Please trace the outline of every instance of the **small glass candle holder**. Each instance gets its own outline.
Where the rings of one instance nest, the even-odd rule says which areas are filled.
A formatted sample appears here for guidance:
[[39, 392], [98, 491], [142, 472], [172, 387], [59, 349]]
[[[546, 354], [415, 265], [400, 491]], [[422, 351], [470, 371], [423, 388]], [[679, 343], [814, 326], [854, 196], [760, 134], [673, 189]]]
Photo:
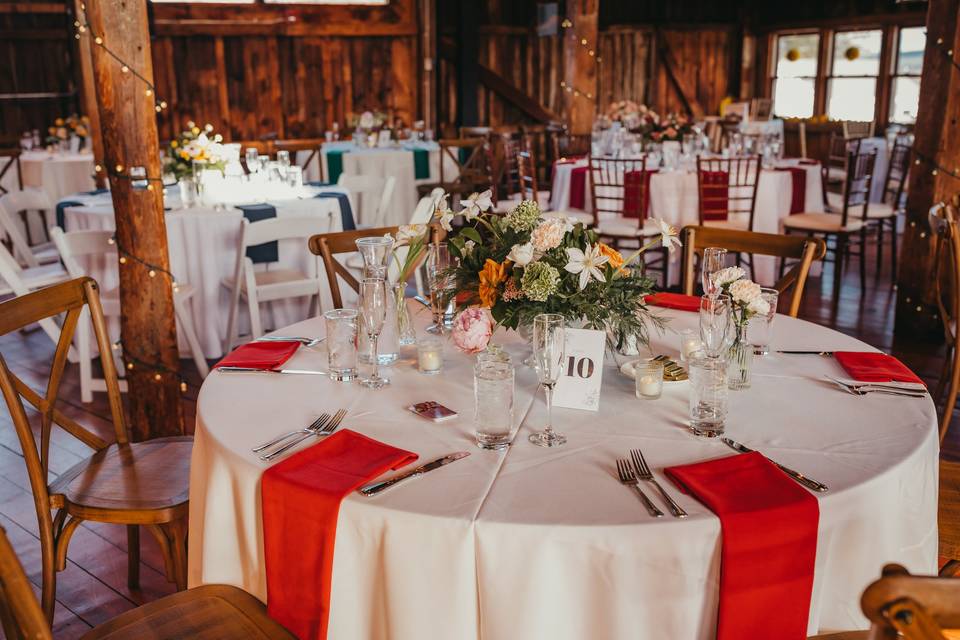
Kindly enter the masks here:
[[635, 379], [635, 389], [637, 397], [643, 399], [656, 399], [661, 396], [663, 385], [663, 363], [655, 361], [639, 361], [634, 365]]
[[680, 361], [685, 362], [689, 359], [691, 355], [702, 349], [702, 343], [699, 331], [695, 329], [684, 329], [679, 332], [680, 346]]
[[432, 336], [425, 336], [417, 340], [418, 368], [420, 373], [431, 375], [437, 374], [441, 372], [443, 361], [443, 341], [439, 338]]

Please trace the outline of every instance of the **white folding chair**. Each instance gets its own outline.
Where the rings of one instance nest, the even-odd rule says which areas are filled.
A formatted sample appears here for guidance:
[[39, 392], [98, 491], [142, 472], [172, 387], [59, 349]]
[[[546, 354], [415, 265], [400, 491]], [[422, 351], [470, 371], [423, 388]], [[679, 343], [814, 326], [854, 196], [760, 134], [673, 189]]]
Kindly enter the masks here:
[[[12, 191], [0, 197], [0, 234], [8, 237], [13, 248], [13, 255], [22, 264], [28, 267], [35, 267], [45, 264], [59, 262], [60, 258], [56, 248], [51, 241], [31, 246], [28, 243], [16, 221], [17, 214], [21, 212], [40, 211], [44, 221], [44, 227], [48, 228], [53, 207], [46, 193], [37, 189], [27, 189], [19, 191]], [[23, 224], [29, 224], [29, 219], [25, 216]]]
[[322, 273], [319, 257], [314, 256], [314, 275], [308, 275], [297, 269], [279, 268], [256, 270], [253, 262], [246, 254], [248, 248], [270, 242], [292, 239], [302, 239], [305, 253], [307, 238], [331, 231], [329, 218], [324, 216], [282, 216], [252, 223], [244, 219], [242, 224], [235, 271], [232, 277], [224, 278], [220, 283], [231, 292], [231, 299], [227, 333], [223, 350], [229, 353], [238, 337], [237, 317], [241, 297], [246, 299], [251, 323], [251, 335], [254, 340], [264, 334], [260, 314], [259, 303], [298, 297], [309, 297], [311, 301], [311, 315], [316, 315], [320, 312], [321, 281], [318, 275]]
[[363, 225], [357, 225], [366, 228], [373, 228], [391, 225], [384, 219], [394, 192], [396, 179], [392, 176], [383, 177], [340, 174], [337, 184], [348, 190], [353, 200], [354, 209], [359, 220], [362, 212], [369, 210], [370, 201], [376, 202], [376, 206], [371, 217], [363, 213]]
[[[0, 298], [12, 294], [20, 296], [41, 288], [70, 279], [69, 275], [60, 263], [24, 268], [20, 264], [1, 242], [0, 244]], [[60, 327], [50, 318], [45, 318], [38, 323], [55, 344], [59, 344], [60, 334]], [[71, 348], [67, 355], [70, 362], [77, 362], [78, 356], [75, 350]]]
[[[75, 278], [90, 275], [79, 260], [105, 256], [109, 259], [116, 256], [116, 247], [109, 242], [114, 232], [101, 230], [65, 232], [59, 227], [52, 227], [51, 236], [71, 278]], [[178, 282], [173, 298], [178, 330], [184, 337], [190, 349], [193, 360], [201, 376], [205, 378], [210, 371], [200, 345], [193, 323], [191, 300], [196, 290], [189, 284]], [[92, 359], [90, 335], [90, 325], [85, 314], [77, 328], [77, 344], [80, 360], [81, 386], [81, 402], [92, 402], [94, 391], [107, 392], [105, 380], [92, 378]], [[106, 290], [101, 289], [100, 295], [104, 316], [120, 318], [122, 312], [118, 288]], [[124, 371], [117, 353], [113, 355], [118, 361], [118, 372]], [[125, 386], [121, 385], [121, 390], [125, 390]]]

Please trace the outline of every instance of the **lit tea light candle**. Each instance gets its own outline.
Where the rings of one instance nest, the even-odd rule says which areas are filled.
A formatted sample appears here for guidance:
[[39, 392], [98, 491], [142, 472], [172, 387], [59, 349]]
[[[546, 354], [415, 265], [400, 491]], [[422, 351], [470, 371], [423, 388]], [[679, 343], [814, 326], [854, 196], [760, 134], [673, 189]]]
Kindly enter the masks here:
[[681, 361], [687, 361], [692, 354], [702, 349], [702, 342], [697, 331], [691, 330], [682, 330], [680, 337], [680, 349]]
[[648, 361], [636, 362], [635, 369], [635, 389], [637, 397], [643, 399], [655, 399], [660, 397], [663, 385], [663, 366], [660, 362]]
[[421, 373], [430, 374], [436, 374], [440, 372], [443, 360], [442, 355], [442, 341], [433, 337], [426, 337], [419, 340], [417, 344], [418, 356], [418, 369]]

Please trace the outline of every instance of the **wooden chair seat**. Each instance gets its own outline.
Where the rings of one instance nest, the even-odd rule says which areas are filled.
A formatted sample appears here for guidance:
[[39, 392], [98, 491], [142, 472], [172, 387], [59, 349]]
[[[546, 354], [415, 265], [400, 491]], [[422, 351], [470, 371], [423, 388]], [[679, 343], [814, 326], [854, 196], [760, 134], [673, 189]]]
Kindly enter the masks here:
[[868, 220], [884, 220], [896, 217], [899, 214], [900, 210], [896, 209], [890, 204], [885, 202], [879, 203], [870, 203], [867, 213]]
[[224, 585], [209, 585], [174, 594], [127, 612], [93, 629], [83, 636], [81, 640], [106, 640], [137, 639], [164, 640], [242, 639], [246, 640], [293, 639], [293, 635], [267, 616], [264, 605], [251, 595], [235, 587]]
[[842, 215], [827, 213], [797, 213], [783, 219], [782, 224], [787, 229], [824, 233], [852, 233], [858, 231], [865, 225], [861, 219], [848, 219], [847, 224], [842, 225]]
[[960, 559], [960, 462], [954, 462], [943, 460], [940, 464], [939, 509], [939, 555], [946, 558], [955, 559]]
[[[119, 522], [135, 521], [139, 524], [169, 521], [171, 510], [186, 509], [189, 493], [189, 470], [193, 439], [188, 436], [177, 436], [121, 445], [113, 444], [78, 463], [62, 474], [50, 485], [51, 503], [56, 509], [64, 505], [71, 514], [83, 515], [90, 510], [97, 510], [102, 518], [104, 511], [125, 511], [126, 515], [115, 514]], [[156, 519], [144, 511], [155, 512]], [[130, 514], [131, 509], [138, 511], [135, 516]]]
[[867, 630], [862, 631], [850, 631], [822, 634], [808, 637], [807, 640], [868, 640], [870, 632]]

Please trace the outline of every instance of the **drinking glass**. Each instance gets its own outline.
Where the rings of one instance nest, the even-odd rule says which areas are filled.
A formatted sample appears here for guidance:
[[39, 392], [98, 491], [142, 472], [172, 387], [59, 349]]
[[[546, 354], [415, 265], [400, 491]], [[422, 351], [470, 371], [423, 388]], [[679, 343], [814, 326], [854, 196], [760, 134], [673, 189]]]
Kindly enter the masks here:
[[704, 351], [709, 358], [718, 358], [725, 353], [730, 344], [731, 324], [731, 302], [729, 296], [724, 294], [713, 297], [705, 296], [701, 297], [699, 320], [700, 324], [700, 335]]
[[761, 288], [761, 296], [769, 305], [769, 312], [763, 316], [755, 316], [750, 319], [747, 329], [750, 343], [753, 347], [755, 355], [768, 355], [770, 351], [772, 324], [777, 311], [779, 293], [777, 289], [767, 288]]
[[245, 156], [248, 172], [249, 173], [255, 173], [259, 172], [261, 167], [258, 149], [250, 147], [245, 150]]
[[719, 288], [713, 283], [713, 275], [724, 268], [727, 250], [723, 248], [713, 247], [708, 247], [704, 249], [701, 263], [701, 274], [703, 290], [704, 295], [712, 297], [719, 293]]
[[427, 276], [431, 299], [431, 308], [433, 316], [433, 324], [425, 330], [430, 333], [443, 334], [447, 326], [446, 318], [448, 305], [452, 302], [455, 284], [454, 279], [450, 272], [454, 264], [446, 242], [429, 244], [427, 260]]
[[513, 423], [514, 383], [514, 368], [510, 362], [488, 358], [477, 360], [474, 371], [476, 445], [481, 449], [502, 450], [509, 446]]
[[287, 150], [277, 150], [277, 162], [285, 169], [290, 167], [291, 163], [290, 152]]
[[530, 441], [539, 446], [548, 447], [559, 446], [566, 443], [566, 437], [554, 431], [552, 427], [552, 402], [554, 388], [560, 377], [565, 356], [565, 341], [564, 318], [558, 314], [539, 314], [533, 320], [533, 354], [540, 384], [545, 391], [547, 410], [547, 423], [542, 431], [534, 433], [529, 436]]
[[363, 260], [363, 277], [385, 279], [387, 272], [387, 264], [394, 243], [393, 239], [385, 236], [372, 236], [360, 238], [355, 241], [358, 250]]
[[328, 367], [330, 379], [336, 381], [351, 381], [356, 377], [357, 357], [358, 311], [353, 309], [334, 309], [324, 313], [326, 328], [326, 341], [328, 352]]
[[690, 428], [694, 435], [711, 438], [718, 437], [723, 434], [728, 403], [727, 366], [726, 360], [706, 357], [701, 352], [690, 359], [688, 369], [690, 384], [689, 406], [690, 414]]
[[377, 347], [379, 335], [383, 327], [386, 314], [387, 298], [386, 282], [380, 278], [365, 278], [360, 282], [359, 295], [360, 312], [363, 323], [363, 327], [368, 336], [370, 348], [369, 363], [371, 370], [369, 377], [361, 378], [361, 384], [368, 388], [377, 389], [389, 384], [389, 380], [379, 375], [379, 363]]

